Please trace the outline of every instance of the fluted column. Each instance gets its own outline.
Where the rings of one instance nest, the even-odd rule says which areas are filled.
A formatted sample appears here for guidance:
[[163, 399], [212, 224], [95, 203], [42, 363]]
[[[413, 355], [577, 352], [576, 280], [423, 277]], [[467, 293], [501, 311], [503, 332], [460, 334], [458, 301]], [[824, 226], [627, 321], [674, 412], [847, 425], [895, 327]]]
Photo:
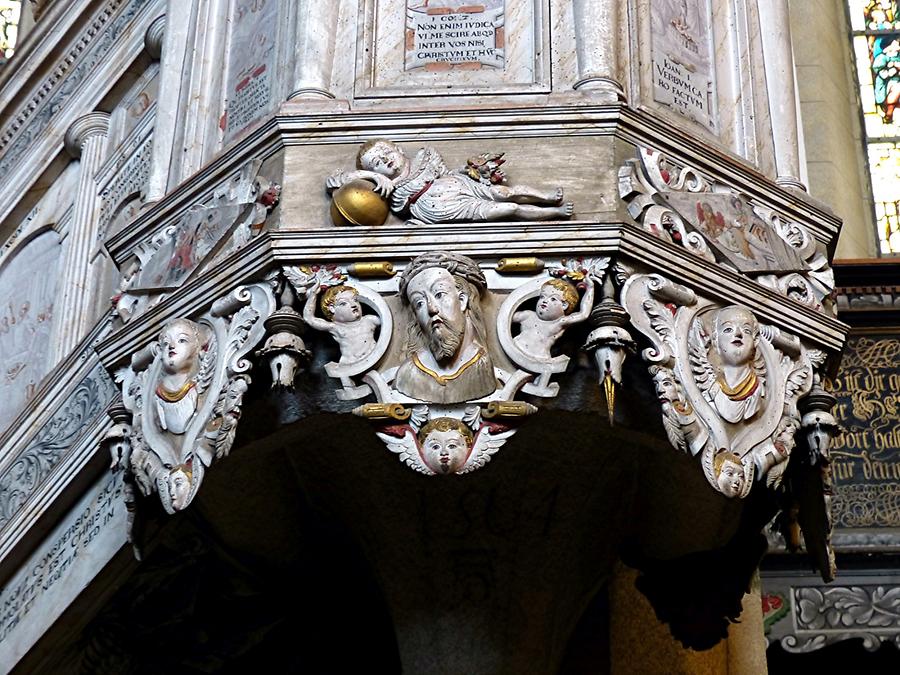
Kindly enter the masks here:
[[775, 152], [776, 184], [806, 190], [800, 178], [799, 128], [793, 57], [791, 42], [789, 10], [787, 0], [758, 0], [758, 7], [769, 105]]
[[288, 100], [299, 98], [336, 98], [330, 90], [339, 3], [319, 0], [300, 0], [297, 7], [296, 24], [294, 82]]
[[102, 163], [104, 156], [110, 117], [107, 113], [93, 112], [77, 119], [67, 130], [64, 141], [66, 150], [74, 158], [79, 160], [78, 179], [71, 220], [66, 235], [66, 250], [63, 268], [62, 289], [63, 304], [58, 313], [60, 330], [56, 341], [59, 358], [68, 354], [86, 333], [95, 320], [94, 291], [95, 276], [91, 274], [90, 254], [97, 238], [98, 216], [100, 201], [94, 178]]
[[145, 49], [153, 60], [157, 61], [161, 58], [166, 25], [166, 15], [161, 15], [154, 20], [148, 27], [145, 33], [144, 41]]
[[618, 60], [619, 10], [620, 0], [573, 0], [574, 22], [576, 33], [576, 51], [578, 75], [574, 88], [587, 95], [609, 100], [625, 100], [624, 90], [618, 79]]

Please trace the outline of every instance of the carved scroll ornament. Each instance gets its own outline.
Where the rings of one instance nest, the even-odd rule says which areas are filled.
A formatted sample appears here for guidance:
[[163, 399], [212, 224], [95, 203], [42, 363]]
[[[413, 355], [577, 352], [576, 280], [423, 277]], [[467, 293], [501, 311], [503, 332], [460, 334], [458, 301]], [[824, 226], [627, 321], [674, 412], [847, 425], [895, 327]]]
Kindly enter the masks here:
[[173, 319], [166, 324], [155, 341], [134, 355], [129, 366], [118, 371], [117, 378], [121, 385], [124, 407], [133, 415], [126, 446], [119, 442], [114, 462], [145, 495], [157, 493], [166, 511], [172, 513], [185, 509], [197, 494], [206, 470], [215, 460], [227, 456], [233, 442], [243, 397], [249, 385], [251, 363], [244, 357], [264, 336], [263, 320], [273, 312], [275, 303], [270, 284], [260, 283], [240, 287], [214, 303], [209, 311], [197, 317]]
[[746, 497], [756, 477], [770, 485], [778, 484], [794, 445], [794, 435], [802, 423], [797, 401], [809, 392], [814, 382], [814, 368], [823, 365], [824, 352], [806, 348], [798, 338], [759, 321], [750, 309], [739, 305], [722, 305], [698, 296], [691, 290], [657, 274], [636, 274], [627, 280], [622, 289], [623, 304], [632, 317], [632, 325], [648, 338], [653, 346], [642, 353], [649, 364], [661, 405], [664, 427], [673, 446], [700, 458], [703, 471], [711, 486], [728, 497]]
[[663, 240], [682, 246], [699, 257], [717, 263], [818, 311], [833, 314], [835, 310], [831, 295], [834, 288], [834, 276], [824, 249], [801, 224], [789, 221], [772, 208], [751, 201], [731, 187], [708, 180], [699, 170], [688, 167], [677, 167], [658, 151], [645, 147], [639, 149], [639, 157], [628, 161], [619, 170], [619, 192], [631, 215], [646, 231]]

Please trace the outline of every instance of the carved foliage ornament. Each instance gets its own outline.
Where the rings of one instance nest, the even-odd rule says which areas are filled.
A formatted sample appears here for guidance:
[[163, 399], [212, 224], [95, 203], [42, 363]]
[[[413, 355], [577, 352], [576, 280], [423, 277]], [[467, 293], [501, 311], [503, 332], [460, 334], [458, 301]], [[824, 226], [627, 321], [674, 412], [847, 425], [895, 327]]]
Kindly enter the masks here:
[[248, 388], [250, 363], [245, 356], [265, 335], [263, 320], [273, 312], [275, 303], [270, 284], [260, 283], [240, 287], [214, 303], [209, 311], [192, 319], [180, 318], [168, 322], [153, 343], [133, 356], [130, 366], [117, 372], [125, 407], [133, 416], [126, 448], [120, 440], [113, 458], [115, 468], [122, 468], [145, 496], [156, 491], [167, 513], [183, 510], [195, 496], [207, 469], [214, 460], [227, 456], [233, 442], [243, 397]]
[[746, 197], [729, 187], [707, 180], [700, 171], [688, 167], [676, 168], [661, 152], [648, 148], [639, 148], [639, 158], [629, 160], [619, 170], [619, 193], [627, 204], [629, 212], [646, 231], [661, 239], [682, 246], [703, 259], [720, 264], [809, 307], [828, 313], [835, 312], [831, 295], [834, 288], [834, 276], [824, 249], [802, 225], [788, 221], [772, 209], [749, 201]]
[[325, 365], [326, 372], [342, 384], [336, 395], [347, 402], [373, 396], [376, 402], [359, 405], [353, 412], [380, 422], [379, 437], [408, 467], [427, 475], [463, 473], [482, 467], [512, 434], [515, 419], [536, 411], [535, 405], [518, 399], [521, 393], [539, 397], [554, 397], [560, 387], [550, 379], [565, 370], [570, 357], [555, 353], [555, 344], [568, 327], [589, 317], [597, 283], [602, 283], [608, 259], [556, 260], [547, 264], [534, 258], [524, 273], [509, 278], [498, 273], [502, 266], [481, 264], [465, 256], [437, 250], [416, 257], [395, 278], [392, 267], [377, 280], [362, 273], [367, 267], [304, 266], [284, 268], [284, 274], [303, 300], [303, 319], [311, 328], [329, 333], [339, 348], [340, 358]]
[[795, 443], [794, 435], [802, 423], [797, 401], [812, 389], [815, 368], [823, 364], [825, 353], [805, 347], [799, 339], [772, 326], [760, 323], [751, 310], [740, 305], [719, 305], [658, 274], [636, 274], [626, 281], [622, 290], [623, 304], [632, 318], [632, 325], [648, 338], [653, 346], [643, 352], [661, 401], [664, 427], [674, 447], [698, 457], [709, 484], [728, 497], [746, 497], [755, 478], [771, 485], [778, 484]]

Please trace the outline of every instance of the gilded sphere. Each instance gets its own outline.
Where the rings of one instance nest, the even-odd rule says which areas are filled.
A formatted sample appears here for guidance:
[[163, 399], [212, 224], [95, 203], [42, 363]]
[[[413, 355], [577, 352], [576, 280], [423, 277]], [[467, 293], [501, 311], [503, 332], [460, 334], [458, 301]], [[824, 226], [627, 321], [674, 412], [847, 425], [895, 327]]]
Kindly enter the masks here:
[[332, 196], [331, 215], [334, 225], [349, 225], [378, 226], [384, 224], [389, 214], [389, 206], [385, 199], [375, 192], [373, 184], [366, 180], [358, 179], [347, 183], [334, 192]]

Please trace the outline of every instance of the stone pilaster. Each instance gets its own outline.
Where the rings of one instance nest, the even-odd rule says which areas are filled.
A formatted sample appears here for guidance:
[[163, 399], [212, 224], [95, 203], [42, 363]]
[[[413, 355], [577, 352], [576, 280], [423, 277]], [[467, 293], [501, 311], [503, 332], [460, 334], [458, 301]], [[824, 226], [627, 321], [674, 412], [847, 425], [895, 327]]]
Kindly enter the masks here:
[[109, 124], [109, 114], [101, 112], [93, 112], [77, 119], [65, 133], [65, 148], [72, 157], [79, 160], [79, 174], [71, 221], [67, 232], [62, 284], [63, 305], [58, 313], [60, 320], [57, 342], [57, 353], [60, 358], [70, 352], [87, 331], [94, 321], [94, 275], [91, 270], [90, 254], [94, 247], [97, 236], [98, 214], [100, 199], [93, 179], [103, 162]]
[[574, 22], [576, 29], [576, 51], [578, 75], [574, 88], [587, 95], [614, 100], [625, 100], [624, 90], [618, 79], [618, 53], [620, 49], [618, 42], [619, 7], [621, 3], [616, 0], [573, 0]]
[[293, 91], [287, 96], [288, 100], [300, 98], [320, 98], [331, 99], [336, 98], [330, 89], [339, 3], [316, 0], [302, 0], [298, 3], [296, 18], [296, 40]]
[[807, 190], [800, 178], [800, 162], [798, 113], [793, 56], [791, 43], [790, 18], [787, 0], [759, 0], [758, 5], [764, 61], [767, 84], [767, 91], [775, 151], [776, 183], [783, 186]]
[[166, 15], [161, 15], [150, 24], [145, 33], [144, 43], [147, 53], [155, 60], [159, 60], [161, 56], [166, 25]]

